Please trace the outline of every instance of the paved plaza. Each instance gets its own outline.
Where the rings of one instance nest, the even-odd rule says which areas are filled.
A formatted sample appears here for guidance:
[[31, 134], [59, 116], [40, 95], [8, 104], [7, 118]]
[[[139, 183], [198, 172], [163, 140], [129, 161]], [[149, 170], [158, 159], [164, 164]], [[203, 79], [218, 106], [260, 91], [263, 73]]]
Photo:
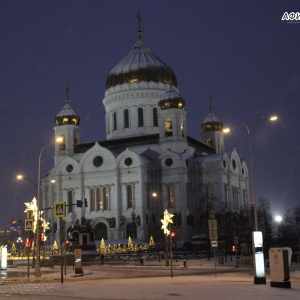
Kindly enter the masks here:
[[136, 264], [130, 265], [92, 265], [83, 267], [83, 275], [76, 275], [72, 267], [67, 268], [63, 283], [61, 283], [61, 270], [57, 265], [54, 269], [42, 268], [42, 278], [37, 278], [33, 275], [34, 270], [30, 268], [30, 276], [27, 278], [27, 269], [24, 265], [1, 272], [0, 298], [21, 299], [41, 299], [45, 300], [52, 299], [60, 300], [71, 299], [134, 299], [142, 300], [163, 299], [240, 299], [244, 300], [253, 299], [300, 299], [300, 265], [295, 264], [291, 269], [291, 289], [278, 288], [270, 287], [270, 277], [267, 269], [267, 284], [257, 285], [253, 284], [253, 270], [249, 267], [241, 267], [237, 268], [232, 264], [217, 265], [215, 270], [214, 261], [199, 260], [187, 261], [187, 267], [183, 267], [182, 261], [175, 262], [172, 274], [170, 267], [164, 267], [164, 260], [159, 263], [150, 263], [140, 266]]

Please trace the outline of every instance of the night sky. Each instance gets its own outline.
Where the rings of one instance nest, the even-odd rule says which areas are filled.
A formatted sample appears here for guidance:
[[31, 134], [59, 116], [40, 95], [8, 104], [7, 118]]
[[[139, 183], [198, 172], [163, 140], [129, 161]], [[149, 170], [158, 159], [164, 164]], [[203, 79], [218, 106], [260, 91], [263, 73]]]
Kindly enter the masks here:
[[[0, 124], [1, 128], [0, 221], [1, 229], [12, 218], [24, 218], [25, 202], [29, 202], [36, 194], [35, 185], [27, 181], [20, 182], [15, 179], [17, 173], [22, 172], [32, 183], [37, 183], [38, 157], [42, 148], [54, 138], [55, 117], [65, 104], [65, 85], [70, 87], [70, 104], [81, 118], [81, 143], [105, 140], [105, 113], [102, 101], [105, 91], [105, 84], [108, 73], [131, 49], [137, 40], [137, 12], [141, 12], [142, 20], [143, 40], [158, 57], [171, 67], [177, 76], [179, 91], [186, 103], [188, 136], [200, 139], [200, 124], [209, 112], [209, 96], [212, 97], [213, 112], [221, 119], [225, 126], [249, 125], [252, 137], [256, 191], [257, 197], [269, 199], [273, 210], [277, 213], [300, 205], [299, 157], [300, 149], [299, 119], [300, 71], [300, 22], [281, 21], [284, 12], [300, 12], [300, 2], [279, 0], [257, 1], [158, 1], [94, 1], [90, 0], [8, 1], [0, 0]], [[248, 136], [245, 128], [239, 128], [226, 137], [225, 144], [227, 152], [236, 148], [241, 157], [245, 159], [250, 169]], [[54, 147], [49, 147], [43, 152], [41, 174], [45, 175], [53, 164]], [[275, 123], [261, 122], [251, 123], [277, 113], [279, 120]]]

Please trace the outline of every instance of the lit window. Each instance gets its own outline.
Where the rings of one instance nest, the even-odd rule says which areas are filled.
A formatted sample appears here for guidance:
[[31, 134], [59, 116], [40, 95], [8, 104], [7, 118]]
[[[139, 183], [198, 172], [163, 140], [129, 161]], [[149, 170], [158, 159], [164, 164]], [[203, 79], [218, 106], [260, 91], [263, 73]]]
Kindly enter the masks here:
[[172, 124], [172, 120], [170, 119], [166, 119], [165, 122], [165, 135], [167, 136], [171, 136], [173, 135]]
[[185, 135], [185, 130], [184, 121], [185, 120], [181, 119], [181, 134], [183, 138]]
[[108, 210], [109, 202], [109, 189], [106, 185], [106, 187], [104, 187], [103, 192], [104, 199], [103, 206], [103, 210]]
[[65, 137], [66, 136], [62, 135], [59, 137], [61, 138], [61, 142], [58, 143], [59, 150], [65, 150], [66, 148], [66, 144]]
[[95, 211], [96, 210], [96, 206], [95, 199], [96, 201], [95, 196], [95, 190], [93, 187], [90, 191], [90, 205], [91, 211]]
[[103, 206], [102, 195], [102, 191], [101, 187], [98, 187], [97, 190], [97, 209], [99, 210], [103, 210]]

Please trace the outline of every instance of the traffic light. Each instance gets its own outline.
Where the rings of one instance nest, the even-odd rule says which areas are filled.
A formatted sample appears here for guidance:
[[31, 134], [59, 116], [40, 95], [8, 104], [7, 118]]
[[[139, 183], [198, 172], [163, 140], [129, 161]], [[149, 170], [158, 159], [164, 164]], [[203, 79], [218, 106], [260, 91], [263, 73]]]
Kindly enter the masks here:
[[175, 242], [176, 232], [171, 232], [172, 243], [173, 242]]
[[44, 221], [40, 220], [38, 221], [39, 225], [39, 232], [43, 232], [44, 229], [43, 222]]
[[30, 238], [26, 238], [25, 244], [26, 248], [30, 248], [31, 244]]
[[65, 244], [67, 252], [68, 251], [70, 250], [70, 240], [66, 240]]
[[[78, 207], [82, 207], [83, 201], [79, 200], [76, 200], [76, 206]], [[84, 199], [84, 206], [87, 207], [88, 206], [87, 203], [87, 199]]]
[[232, 252], [236, 252], [236, 246], [234, 245], [232, 245]]
[[45, 236], [46, 235], [42, 234], [40, 236], [40, 244], [43, 245], [44, 245], [45, 240]]

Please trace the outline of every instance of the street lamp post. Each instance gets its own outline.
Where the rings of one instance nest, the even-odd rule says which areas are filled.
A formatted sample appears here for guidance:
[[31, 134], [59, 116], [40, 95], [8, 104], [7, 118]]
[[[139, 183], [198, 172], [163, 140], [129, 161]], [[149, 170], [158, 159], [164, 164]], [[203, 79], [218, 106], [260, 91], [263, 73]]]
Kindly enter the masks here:
[[[252, 200], [253, 205], [254, 215], [254, 225], [255, 231], [258, 231], [258, 218], [257, 213], [256, 196], [255, 183], [254, 176], [253, 157], [253, 149], [251, 135], [250, 129], [249, 125], [244, 124], [237, 126], [233, 128], [236, 129], [243, 127], [246, 128], [248, 136], [249, 146], [249, 150], [250, 168], [251, 184], [252, 196], [253, 202]], [[277, 120], [277, 116], [271, 116], [271, 117], [263, 119], [258, 120], [251, 123], [252, 124], [259, 122], [268, 120], [271, 121], [275, 121]], [[226, 133], [230, 132], [230, 128], [224, 128], [222, 132]]]
[[[266, 284], [263, 257], [263, 253], [259, 253], [258, 259], [256, 261], [256, 248], [255, 244], [258, 243], [261, 247], [257, 248], [262, 250], [263, 240], [261, 232], [258, 232], [258, 221], [257, 210], [256, 195], [254, 175], [253, 158], [253, 149], [251, 135], [250, 131], [250, 127], [244, 124], [241, 125], [234, 128], [238, 129], [242, 127], [246, 128], [248, 136], [249, 146], [250, 170], [251, 181], [252, 193], [254, 216], [254, 227], [255, 231], [252, 234], [253, 251], [255, 271], [254, 283], [261, 283]], [[254, 122], [252, 124], [263, 121], [267, 120], [272, 121], [276, 121], [278, 116], [272, 116], [265, 119], [261, 119]], [[227, 134], [230, 130], [230, 128], [226, 128], [222, 131]]]
[[255, 231], [258, 231], [258, 218], [257, 214], [256, 195], [255, 184], [254, 177], [253, 158], [253, 150], [251, 137], [250, 128], [246, 125], [244, 124], [240, 126], [243, 127], [245, 127], [247, 131], [248, 135], [249, 147], [250, 165], [251, 182], [252, 192], [252, 196], [253, 202], [252, 200], [253, 205], [254, 215], [254, 225]]
[[[38, 217], [36, 231], [36, 254], [35, 271], [35, 275], [36, 277], [40, 277], [41, 276], [40, 265], [40, 238], [39, 234], [40, 208], [40, 199], [41, 179], [41, 159], [43, 151], [49, 146], [56, 142], [54, 141], [44, 146], [41, 150], [39, 155], [38, 164], [38, 178], [37, 197], [37, 205]], [[62, 138], [60, 137], [55, 140], [58, 142], [58, 143], [62, 141]]]

